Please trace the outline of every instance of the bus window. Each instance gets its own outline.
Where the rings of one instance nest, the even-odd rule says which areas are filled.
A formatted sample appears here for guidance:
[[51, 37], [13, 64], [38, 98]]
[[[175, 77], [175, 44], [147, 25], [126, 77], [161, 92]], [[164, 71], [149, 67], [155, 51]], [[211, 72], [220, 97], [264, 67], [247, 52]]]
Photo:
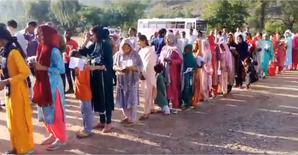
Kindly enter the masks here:
[[143, 23], [141, 28], [148, 28], [148, 23]]
[[192, 29], [193, 28], [192, 23], [187, 23], [186, 28], [187, 29]]
[[176, 28], [176, 22], [167, 22], [166, 24], [166, 28]]
[[207, 29], [207, 23], [205, 22], [197, 22], [196, 25], [196, 30], [201, 31], [206, 31]]
[[148, 24], [148, 28], [156, 28], [156, 22], [149, 22]]
[[185, 22], [177, 22], [177, 27], [175, 28], [179, 28], [184, 29], [185, 27]]
[[166, 28], [166, 22], [164, 22], [161, 21], [156, 23], [157, 24], [157, 28]]

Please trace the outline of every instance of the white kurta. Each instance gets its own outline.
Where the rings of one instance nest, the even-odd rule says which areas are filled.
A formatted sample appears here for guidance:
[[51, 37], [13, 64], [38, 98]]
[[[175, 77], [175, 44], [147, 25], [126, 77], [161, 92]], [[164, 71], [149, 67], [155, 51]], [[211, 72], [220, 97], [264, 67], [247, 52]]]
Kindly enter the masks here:
[[153, 46], [148, 46], [144, 48], [142, 48], [139, 52], [139, 54], [141, 58], [143, 64], [143, 68], [142, 75], [144, 76], [145, 80], [141, 81], [141, 88], [143, 91], [145, 102], [144, 114], [150, 114], [151, 111], [154, 107], [154, 101], [153, 92], [153, 88], [156, 88], [156, 79], [155, 74], [154, 67], [156, 64], [157, 57]]
[[188, 39], [186, 38], [179, 38], [178, 41], [178, 47], [179, 47], [181, 51], [183, 51], [185, 46], [188, 44]]
[[138, 41], [137, 37], [129, 37], [128, 39], [131, 41], [133, 48], [135, 51], [138, 51], [139, 47], [138, 45]]

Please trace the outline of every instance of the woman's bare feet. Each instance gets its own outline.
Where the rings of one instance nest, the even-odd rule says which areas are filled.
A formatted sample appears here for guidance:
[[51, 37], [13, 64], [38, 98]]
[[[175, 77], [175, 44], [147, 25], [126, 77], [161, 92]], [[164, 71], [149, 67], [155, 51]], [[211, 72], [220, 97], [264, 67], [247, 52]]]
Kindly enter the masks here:
[[128, 121], [126, 125], [125, 123], [125, 127], [130, 127], [135, 125], [135, 122], [131, 121]]

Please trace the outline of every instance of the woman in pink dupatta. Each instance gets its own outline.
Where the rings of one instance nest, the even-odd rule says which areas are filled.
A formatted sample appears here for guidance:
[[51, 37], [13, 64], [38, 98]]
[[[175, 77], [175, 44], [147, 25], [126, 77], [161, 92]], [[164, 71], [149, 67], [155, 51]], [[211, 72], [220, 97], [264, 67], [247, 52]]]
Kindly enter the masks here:
[[[167, 97], [172, 103], [172, 108], [179, 108], [180, 106], [180, 98], [181, 90], [183, 90], [184, 83], [183, 74], [183, 55], [181, 50], [177, 46], [177, 42], [176, 37], [174, 34], [170, 33], [166, 35], [165, 40], [166, 45], [163, 47], [159, 58], [159, 62], [163, 64], [165, 68], [165, 76], [167, 88]], [[173, 113], [174, 112], [176, 111], [173, 109]]]
[[204, 100], [207, 100], [210, 96], [210, 94], [212, 90], [212, 76], [213, 72], [212, 63], [212, 53], [210, 49], [210, 45], [208, 41], [209, 40], [204, 39], [203, 41], [202, 39], [202, 48], [203, 58], [204, 64], [201, 71], [201, 84], [202, 92]]
[[228, 47], [227, 43], [223, 41], [219, 43], [220, 57], [220, 68], [221, 74], [220, 79], [221, 83], [220, 81], [222, 87], [221, 87], [223, 95], [226, 96], [228, 92], [227, 90], [228, 82], [228, 77], [229, 73], [233, 66], [232, 61], [232, 55], [229, 48]]
[[298, 68], [298, 33], [297, 33], [294, 38], [293, 40], [293, 44], [292, 57], [293, 65], [292, 63], [292, 68], [293, 70], [297, 70]]

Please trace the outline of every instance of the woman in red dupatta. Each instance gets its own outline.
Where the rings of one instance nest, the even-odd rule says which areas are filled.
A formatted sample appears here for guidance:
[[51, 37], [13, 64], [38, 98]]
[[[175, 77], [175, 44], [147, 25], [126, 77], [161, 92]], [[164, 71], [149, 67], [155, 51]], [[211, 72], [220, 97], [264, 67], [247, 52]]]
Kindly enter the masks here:
[[210, 35], [207, 36], [210, 46], [210, 47], [212, 54], [212, 66], [213, 70], [212, 79], [212, 86], [214, 95], [218, 94], [217, 93], [218, 87], [218, 64], [219, 58], [218, 60], [218, 55], [215, 49], [216, 49], [217, 45], [215, 42], [215, 38], [212, 31], [211, 33], [210, 31]]
[[33, 65], [36, 71], [36, 79], [34, 89], [33, 101], [38, 104], [38, 120], [44, 122], [47, 129], [50, 134], [51, 135], [40, 144], [45, 145], [49, 145], [47, 150], [51, 151], [61, 147], [65, 145], [67, 138], [65, 122], [65, 113], [64, 92], [63, 83], [60, 74], [64, 74], [65, 70], [63, 59], [62, 55], [59, 49], [59, 36], [56, 30], [52, 27], [45, 25], [41, 25], [36, 30], [36, 37], [39, 43], [36, 61]]
[[255, 61], [256, 59], [255, 60], [256, 49], [256, 41], [253, 39], [251, 34], [250, 33], [246, 33], [246, 40], [249, 45], [249, 50], [250, 54], [254, 59]]

